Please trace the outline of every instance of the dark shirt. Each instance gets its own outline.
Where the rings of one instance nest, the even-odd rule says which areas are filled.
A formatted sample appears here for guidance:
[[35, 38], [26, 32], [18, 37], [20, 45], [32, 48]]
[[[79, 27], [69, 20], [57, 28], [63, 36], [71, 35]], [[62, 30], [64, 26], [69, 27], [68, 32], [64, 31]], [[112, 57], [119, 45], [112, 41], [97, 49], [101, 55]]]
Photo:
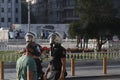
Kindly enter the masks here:
[[44, 72], [43, 73], [42, 66], [42, 60], [35, 58], [37, 59], [34, 59], [36, 63], [37, 67], [37, 72], [38, 80], [40, 80], [38, 79], [42, 80]]
[[61, 70], [62, 62], [61, 63], [61, 58], [66, 58], [66, 49], [64, 47], [60, 46], [56, 48], [55, 47], [52, 53], [52, 61], [51, 59], [50, 63], [52, 67], [52, 70]]

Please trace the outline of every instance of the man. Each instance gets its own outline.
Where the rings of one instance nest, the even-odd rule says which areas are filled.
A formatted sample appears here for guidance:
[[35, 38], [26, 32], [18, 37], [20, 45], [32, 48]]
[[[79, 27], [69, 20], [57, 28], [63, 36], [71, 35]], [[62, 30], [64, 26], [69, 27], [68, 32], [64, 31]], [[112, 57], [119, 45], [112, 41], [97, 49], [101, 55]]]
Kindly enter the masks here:
[[[41, 55], [45, 53], [45, 52], [40, 45], [35, 42], [35, 39], [36, 35], [32, 32], [28, 32], [28, 34], [27, 32], [25, 36], [26, 44], [32, 42], [33, 47], [34, 51], [33, 53], [35, 54], [34, 59], [36, 63], [37, 67], [38, 80], [43, 80], [43, 75], [44, 73], [42, 69], [42, 62]], [[26, 52], [26, 48], [23, 49], [23, 50], [18, 53], [25, 53]]]
[[60, 34], [55, 32], [55, 34], [54, 32], [51, 36], [50, 34], [50, 39], [51, 53], [51, 60], [44, 75], [44, 80], [47, 80], [47, 76], [48, 72], [51, 71], [51, 74], [49, 78], [48, 79], [49, 80], [64, 80], [66, 75], [67, 75], [66, 72], [66, 52], [65, 48], [61, 46], [62, 40], [61, 36], [60, 35]]
[[34, 43], [31, 42], [29, 43], [27, 43], [26, 48], [26, 53], [17, 60], [16, 66], [17, 76], [17, 80], [38, 80], [37, 77], [37, 70], [36, 67], [37, 69], [35, 61], [33, 58], [35, 56], [33, 47], [35, 46], [31, 45]]

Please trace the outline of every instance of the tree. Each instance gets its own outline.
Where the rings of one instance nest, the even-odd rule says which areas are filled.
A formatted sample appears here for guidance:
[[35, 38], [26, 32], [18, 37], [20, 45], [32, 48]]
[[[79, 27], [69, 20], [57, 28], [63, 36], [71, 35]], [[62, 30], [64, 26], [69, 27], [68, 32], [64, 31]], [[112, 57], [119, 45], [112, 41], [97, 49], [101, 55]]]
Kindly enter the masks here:
[[[117, 34], [118, 36], [119, 32], [118, 31], [120, 30], [119, 25], [120, 27], [120, 19], [117, 18], [116, 15], [118, 11], [114, 7], [114, 5], [113, 5], [111, 0], [78, 0], [79, 7], [76, 7], [76, 9], [80, 17], [80, 22], [79, 20], [80, 25], [78, 23], [77, 27], [78, 25], [80, 26], [78, 27], [77, 28], [78, 31], [76, 31], [76, 33], [79, 32], [83, 32], [81, 34], [83, 35], [87, 33], [90, 33], [88, 34], [89, 38], [96, 38], [97, 42], [97, 50], [99, 50], [100, 51], [103, 44], [115, 34]], [[76, 25], [71, 25], [75, 27]], [[71, 26], [69, 27], [72, 28]]]

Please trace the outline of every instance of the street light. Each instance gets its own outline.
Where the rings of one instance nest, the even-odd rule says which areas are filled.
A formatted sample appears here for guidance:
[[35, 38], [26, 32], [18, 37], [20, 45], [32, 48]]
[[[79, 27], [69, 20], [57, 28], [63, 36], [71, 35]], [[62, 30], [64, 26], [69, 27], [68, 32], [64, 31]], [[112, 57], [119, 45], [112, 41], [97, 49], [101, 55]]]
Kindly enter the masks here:
[[26, 1], [28, 4], [28, 32], [30, 32], [30, 5], [33, 0], [26, 0]]

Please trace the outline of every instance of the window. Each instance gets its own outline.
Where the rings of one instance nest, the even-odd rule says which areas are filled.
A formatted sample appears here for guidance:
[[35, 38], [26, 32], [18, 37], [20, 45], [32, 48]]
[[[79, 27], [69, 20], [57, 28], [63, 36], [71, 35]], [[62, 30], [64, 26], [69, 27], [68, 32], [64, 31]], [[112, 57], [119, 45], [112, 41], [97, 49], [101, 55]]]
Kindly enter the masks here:
[[11, 22], [11, 18], [8, 18], [8, 22]]
[[18, 0], [16, 0], [16, 3], [18, 3]]
[[12, 2], [10, 1], [12, 0], [8, 0], [8, 3]]
[[1, 18], [1, 22], [4, 22], [4, 18]]
[[1, 8], [1, 12], [4, 12], [4, 8]]
[[17, 14], [18, 12], [18, 8], [17, 7], [15, 11], [16, 11]]
[[8, 12], [10, 13], [11, 12], [11, 8], [8, 8]]
[[18, 23], [18, 18], [16, 18], [16, 23]]
[[2, 3], [4, 3], [4, 0], [2, 0]]

